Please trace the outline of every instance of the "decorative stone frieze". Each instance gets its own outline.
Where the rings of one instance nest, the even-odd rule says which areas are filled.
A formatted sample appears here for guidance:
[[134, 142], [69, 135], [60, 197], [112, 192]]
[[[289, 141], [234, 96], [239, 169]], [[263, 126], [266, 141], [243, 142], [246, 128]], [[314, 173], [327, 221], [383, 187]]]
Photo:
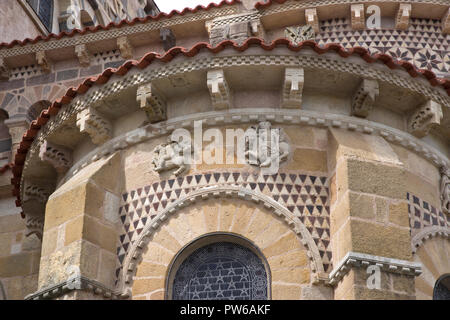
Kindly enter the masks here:
[[283, 88], [283, 95], [282, 108], [300, 108], [302, 103], [302, 99], [304, 82], [304, 68], [285, 68], [285, 76]]
[[191, 145], [184, 144], [169, 137], [167, 143], [157, 146], [154, 150], [154, 157], [152, 163], [154, 166], [154, 170], [158, 173], [160, 173], [171, 170], [176, 169], [174, 173], [175, 176], [179, 176], [187, 170], [188, 163], [186, 163], [184, 155], [191, 154], [193, 149]]
[[[246, 144], [245, 153], [248, 163], [262, 168], [271, 167], [274, 161], [279, 164], [287, 160], [290, 154], [290, 147], [283, 129], [272, 129], [272, 124], [268, 121], [261, 122], [256, 126], [251, 127], [257, 135], [252, 139], [246, 136]], [[274, 139], [276, 139], [278, 143], [277, 149], [272, 144]]]
[[133, 57], [133, 47], [128, 37], [124, 36], [117, 38], [117, 45], [120, 51], [121, 57], [124, 59], [132, 59]]
[[445, 34], [450, 34], [450, 8], [449, 8], [446, 13], [442, 19], [442, 32]]
[[92, 140], [94, 144], [98, 145], [102, 144], [111, 138], [112, 132], [112, 126], [109, 120], [107, 119], [92, 107], [88, 107], [88, 108], [82, 111], [77, 114], [77, 126], [80, 130], [81, 133], [88, 133]]
[[176, 39], [172, 31], [168, 28], [161, 28], [160, 31], [160, 38], [163, 43], [163, 47], [165, 51], [167, 51], [176, 46]]
[[41, 241], [43, 236], [44, 222], [44, 216], [41, 212], [35, 215], [28, 213], [26, 216], [25, 225], [26, 223], [26, 237], [28, 237], [34, 234], [35, 235], [36, 235]]
[[410, 22], [411, 12], [412, 8], [411, 4], [400, 3], [396, 16], [396, 21], [395, 28], [401, 30], [407, 30], [409, 26]]
[[80, 65], [83, 67], [88, 67], [90, 64], [90, 55], [85, 44], [81, 44], [83, 45], [79, 45], [75, 46], [75, 53], [79, 60]]
[[450, 168], [448, 167], [443, 166], [440, 171], [441, 175], [440, 192], [441, 203], [443, 212], [450, 215]]
[[379, 267], [383, 271], [388, 273], [405, 274], [403, 275], [419, 276], [422, 272], [421, 264], [408, 261], [384, 257], [382, 257], [366, 254], [352, 252], [348, 252], [346, 255], [330, 274], [329, 277], [329, 281], [331, 285], [335, 285], [353, 268], [365, 268], [375, 265]]
[[379, 86], [376, 80], [367, 79], [363, 79], [362, 83], [361, 83], [353, 97], [352, 106], [352, 115], [355, 116], [366, 118], [369, 114], [372, 109], [379, 94]]
[[441, 105], [436, 102], [432, 100], [428, 100], [426, 103], [415, 110], [409, 120], [408, 125], [408, 131], [417, 137], [421, 138], [427, 135], [433, 126], [440, 124], [443, 117], [443, 113]]
[[304, 25], [306, 26], [291, 27], [287, 27], [285, 30], [285, 37], [293, 43], [295, 44], [308, 40], [314, 40], [315, 38], [315, 33], [311, 25]]
[[351, 7], [351, 21], [352, 29], [357, 30], [364, 30], [365, 28], [365, 17], [364, 4], [352, 4]]
[[137, 101], [140, 105], [140, 108], [146, 111], [148, 118], [151, 123], [157, 123], [155, 122], [163, 121], [167, 119], [167, 107], [165, 99], [160, 92], [156, 89], [152, 83], [148, 83], [141, 86], [137, 89]]
[[311, 25], [315, 33], [319, 33], [320, 32], [319, 25], [319, 20], [316, 8], [312, 8], [314, 9], [306, 9], [305, 11], [305, 15], [306, 23], [309, 25]]
[[223, 109], [227, 109], [231, 108], [231, 91], [226, 80], [223, 69], [213, 70], [208, 71], [207, 76], [207, 84], [210, 94], [212, 102], [214, 109], [218, 110]]
[[43, 186], [34, 184], [29, 182], [25, 182], [25, 184], [23, 202], [34, 201], [35, 201], [41, 204], [45, 204], [47, 201], [51, 193], [48, 188]]
[[45, 51], [40, 51], [36, 53], [36, 59], [37, 63], [41, 68], [42, 72], [47, 73], [51, 72], [51, 65], [46, 55]]
[[0, 80], [8, 80], [10, 76], [10, 70], [6, 64], [6, 63], [3, 57], [0, 56]]
[[65, 171], [71, 167], [72, 163], [72, 152], [70, 149], [57, 145], [51, 143], [45, 140], [40, 147], [40, 151], [39, 156], [42, 161], [49, 162], [57, 171], [61, 173]]

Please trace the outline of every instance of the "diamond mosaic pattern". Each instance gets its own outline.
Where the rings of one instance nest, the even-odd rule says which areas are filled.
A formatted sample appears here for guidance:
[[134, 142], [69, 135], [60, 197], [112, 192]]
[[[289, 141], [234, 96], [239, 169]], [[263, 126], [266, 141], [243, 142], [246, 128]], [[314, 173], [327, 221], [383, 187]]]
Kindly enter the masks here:
[[337, 19], [322, 21], [320, 25], [321, 32], [316, 37], [316, 41], [321, 45], [328, 43], [338, 43], [347, 48], [358, 46], [368, 48], [372, 54], [377, 53], [385, 53], [397, 58], [414, 64], [419, 68], [431, 70], [440, 76], [447, 75], [450, 73], [449, 65], [444, 60], [448, 59], [449, 44], [450, 36], [442, 34], [441, 24], [440, 20], [422, 19], [412, 18], [408, 30], [383, 29], [381, 30], [353, 30], [349, 19]]
[[450, 215], [444, 215], [443, 212], [438, 210], [427, 202], [420, 199], [412, 194], [408, 193], [407, 198], [409, 202], [408, 209], [410, 220], [411, 234], [413, 237], [420, 232], [423, 228], [434, 226], [450, 228]]
[[289, 210], [306, 226], [315, 242], [321, 255], [325, 271], [331, 271], [330, 229], [329, 200], [329, 191], [327, 177], [302, 174], [293, 174], [283, 173], [272, 175], [256, 175], [244, 172], [218, 172], [185, 176], [163, 181], [134, 190], [123, 195], [119, 213], [121, 222], [123, 226], [123, 232], [120, 236], [120, 243], [117, 251], [120, 268], [115, 272], [118, 277], [127, 252], [143, 231], [146, 225], [152, 221], [160, 211], [165, 209], [173, 202], [200, 188], [210, 185], [238, 185], [270, 196]]

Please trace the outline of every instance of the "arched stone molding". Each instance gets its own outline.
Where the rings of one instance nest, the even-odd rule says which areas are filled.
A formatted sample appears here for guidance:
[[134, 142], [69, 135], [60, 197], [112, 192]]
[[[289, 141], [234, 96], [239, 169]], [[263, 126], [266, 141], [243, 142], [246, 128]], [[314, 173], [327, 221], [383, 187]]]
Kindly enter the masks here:
[[422, 230], [411, 239], [412, 243], [412, 249], [413, 253], [416, 253], [419, 248], [424, 245], [425, 242], [430, 239], [437, 237], [441, 237], [444, 239], [450, 239], [450, 231], [448, 228], [444, 227], [440, 227], [432, 226], [434, 227], [429, 227]]
[[415, 262], [420, 262], [422, 265], [422, 274], [415, 279], [415, 286], [416, 298], [419, 300], [431, 300], [433, 297], [433, 290], [438, 279], [443, 275], [450, 273], [450, 241], [448, 238], [439, 236], [430, 238], [423, 242], [423, 244], [418, 247], [413, 257]]
[[273, 214], [281, 218], [300, 239], [301, 243], [307, 250], [311, 270], [314, 274], [314, 282], [327, 281], [328, 279], [324, 274], [320, 255], [318, 249], [309, 232], [303, 224], [293, 216], [291, 212], [274, 200], [262, 194], [237, 186], [223, 186], [217, 185], [203, 188], [193, 192], [187, 196], [169, 205], [166, 209], [159, 213], [155, 219], [142, 231], [141, 235], [130, 250], [124, 261], [124, 267], [120, 276], [119, 281], [118, 288], [124, 298], [131, 297], [131, 287], [133, 283], [133, 278], [135, 275], [143, 254], [146, 248], [152, 240], [152, 236], [160, 229], [162, 225], [183, 208], [196, 204], [198, 202], [210, 199], [229, 198], [235, 198], [253, 202], [262, 206]]

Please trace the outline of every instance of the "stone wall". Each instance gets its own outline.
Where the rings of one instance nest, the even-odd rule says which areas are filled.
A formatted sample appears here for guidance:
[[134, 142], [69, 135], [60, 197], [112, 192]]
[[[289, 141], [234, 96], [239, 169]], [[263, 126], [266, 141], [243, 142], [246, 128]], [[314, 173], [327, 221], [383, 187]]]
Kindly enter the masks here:
[[[19, 3], [20, 2], [13, 0], [15, 1], [3, 1], [0, 10], [0, 19], [1, 23], [0, 34], [0, 43], [8, 43], [14, 40], [23, 40], [27, 38], [33, 39], [42, 34], [41, 33]], [[20, 20], [20, 24], [16, 23]]]

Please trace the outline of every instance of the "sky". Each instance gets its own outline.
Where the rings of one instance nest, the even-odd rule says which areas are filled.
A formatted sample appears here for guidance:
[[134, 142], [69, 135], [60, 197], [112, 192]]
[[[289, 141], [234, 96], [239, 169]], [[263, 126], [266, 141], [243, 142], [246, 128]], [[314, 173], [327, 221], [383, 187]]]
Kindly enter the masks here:
[[193, 8], [197, 6], [197, 5], [201, 5], [206, 6], [211, 3], [219, 3], [223, 0], [155, 0], [155, 2], [158, 6], [161, 11], [161, 12], [165, 12], [168, 13], [174, 9], [180, 11], [184, 9], [185, 8]]

